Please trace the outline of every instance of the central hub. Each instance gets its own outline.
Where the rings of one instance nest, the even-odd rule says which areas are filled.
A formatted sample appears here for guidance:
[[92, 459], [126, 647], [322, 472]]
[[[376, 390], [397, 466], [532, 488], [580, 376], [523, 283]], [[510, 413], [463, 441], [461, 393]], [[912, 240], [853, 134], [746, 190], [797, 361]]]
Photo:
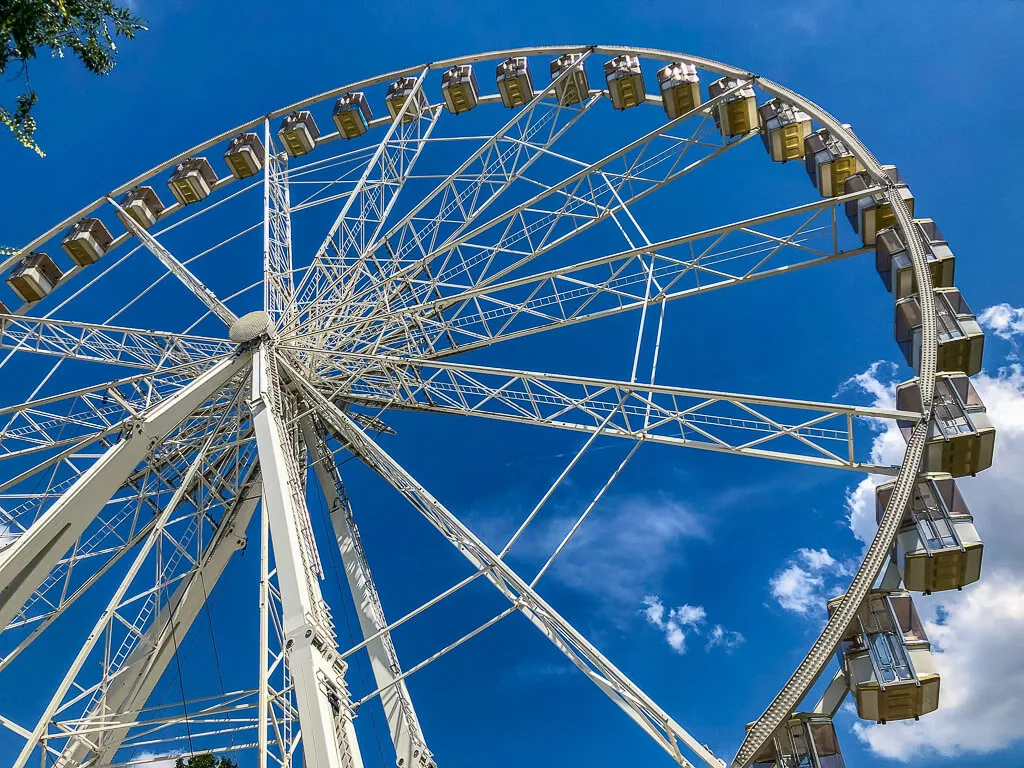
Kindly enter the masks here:
[[229, 328], [229, 339], [238, 344], [247, 344], [269, 333], [271, 325], [271, 319], [265, 311], [257, 310], [246, 314], [234, 321]]

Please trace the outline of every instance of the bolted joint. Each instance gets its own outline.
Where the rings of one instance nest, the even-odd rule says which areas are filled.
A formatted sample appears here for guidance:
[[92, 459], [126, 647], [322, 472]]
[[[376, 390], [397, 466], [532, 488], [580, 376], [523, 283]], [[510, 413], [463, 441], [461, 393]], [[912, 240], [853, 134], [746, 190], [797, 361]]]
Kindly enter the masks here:
[[[127, 418], [118, 435], [119, 439], [124, 440], [129, 440], [144, 433], [145, 420], [137, 415]], [[156, 438], [151, 438], [151, 450], [157, 441]]]

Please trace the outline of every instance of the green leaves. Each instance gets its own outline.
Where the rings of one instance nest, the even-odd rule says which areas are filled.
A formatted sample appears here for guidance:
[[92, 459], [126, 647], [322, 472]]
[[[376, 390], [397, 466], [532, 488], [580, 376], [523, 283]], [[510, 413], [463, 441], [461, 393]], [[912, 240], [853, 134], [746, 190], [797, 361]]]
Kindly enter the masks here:
[[25, 147], [33, 150], [42, 158], [45, 154], [33, 138], [37, 123], [31, 113], [32, 106], [37, 102], [37, 94], [33, 91], [16, 96], [16, 108], [12, 111], [0, 105], [0, 124], [6, 125], [14, 134], [15, 138]]
[[127, 9], [116, 6], [112, 0], [0, 0], [0, 77], [7, 72], [8, 67], [18, 67], [17, 76], [24, 76], [26, 91], [16, 97], [14, 109], [0, 106], [0, 123], [7, 126], [21, 144], [43, 156], [43, 152], [34, 139], [36, 124], [31, 112], [39, 97], [29, 86], [28, 65], [40, 49], [48, 49], [54, 57], [75, 56], [92, 74], [108, 75], [116, 63], [116, 38], [133, 39], [136, 32], [146, 29], [143, 20], [135, 16]]
[[187, 758], [179, 757], [175, 763], [175, 768], [237, 768], [237, 763], [227, 757], [223, 756], [218, 758], [211, 754], [203, 754], [193, 755]]

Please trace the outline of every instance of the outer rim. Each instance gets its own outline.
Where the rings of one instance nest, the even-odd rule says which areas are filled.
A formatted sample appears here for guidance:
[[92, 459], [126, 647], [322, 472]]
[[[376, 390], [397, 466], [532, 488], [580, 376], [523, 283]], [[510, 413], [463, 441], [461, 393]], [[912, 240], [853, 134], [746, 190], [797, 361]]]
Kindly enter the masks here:
[[6, 271], [26, 253], [36, 248], [102, 206], [107, 196], [115, 197], [176, 164], [263, 122], [338, 96], [345, 93], [425, 70], [435, 70], [511, 56], [555, 55], [589, 50], [611, 56], [626, 54], [663, 61], [683, 61], [722, 76], [753, 78], [760, 89], [799, 107], [844, 142], [875, 182], [886, 188], [888, 199], [907, 243], [917, 281], [923, 319], [920, 376], [923, 413], [910, 438], [888, 507], [846, 594], [806, 656], [766, 710], [750, 728], [732, 764], [744, 767], [816, 682], [834, 652], [845, 629], [882, 571], [912, 493], [924, 448], [932, 412], [937, 348], [936, 316], [931, 279], [923, 244], [912, 226], [910, 213], [874, 156], [854, 134], [824, 109], [788, 88], [744, 70], [711, 59], [654, 48], [576, 45], [505, 49], [430, 62], [363, 79], [302, 100], [245, 123], [198, 144], [139, 175], [58, 223], [0, 264], [0, 271]]

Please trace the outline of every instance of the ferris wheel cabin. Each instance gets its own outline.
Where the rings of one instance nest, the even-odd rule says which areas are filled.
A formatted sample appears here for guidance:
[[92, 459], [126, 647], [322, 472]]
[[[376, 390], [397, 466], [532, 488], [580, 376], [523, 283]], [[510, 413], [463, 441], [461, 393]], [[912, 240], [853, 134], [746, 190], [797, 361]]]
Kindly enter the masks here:
[[[977, 320], [957, 288], [940, 288], [933, 291], [937, 315], [938, 355], [937, 369], [941, 371], [961, 371], [970, 376], [981, 372], [984, 341], [984, 334]], [[895, 313], [895, 332], [896, 340], [908, 363], [916, 372], [920, 372], [923, 317], [918, 294], [914, 294], [896, 302]]]
[[168, 185], [177, 201], [183, 206], [202, 201], [208, 197], [217, 180], [217, 176], [208, 160], [202, 156], [188, 159], [178, 164], [169, 178]]
[[372, 112], [364, 92], [351, 92], [345, 94], [336, 101], [332, 115], [332, 119], [341, 137], [348, 139], [358, 138], [368, 131], [369, 123], [372, 119]]
[[[135, 222], [144, 229], [149, 229], [156, 224], [165, 207], [151, 186], [141, 186], [131, 190], [122, 197], [119, 203], [122, 210]], [[118, 211], [118, 215], [124, 222], [124, 216]]]
[[[856, 701], [858, 716], [866, 720], [880, 722], [917, 718], [938, 708], [940, 679], [935, 670], [928, 638], [908, 592], [876, 589], [871, 591], [842, 640], [839, 651], [840, 663], [850, 689]], [[841, 596], [828, 601], [829, 612], [833, 612], [841, 600]]]
[[96, 218], [84, 218], [76, 223], [62, 241], [61, 247], [78, 266], [83, 267], [93, 264], [109, 250], [113, 241], [113, 237], [102, 221]]
[[834, 725], [830, 717], [821, 714], [805, 713], [795, 713], [764, 745], [754, 756], [751, 768], [845, 768]]
[[553, 81], [564, 72], [570, 73], [554, 84], [555, 97], [561, 106], [569, 106], [581, 103], [589, 95], [589, 85], [587, 75], [582, 63], [583, 55], [578, 53], [566, 53], [550, 62], [550, 73]]
[[805, 142], [811, 131], [812, 123], [810, 116], [797, 108], [774, 97], [760, 106], [758, 110], [761, 137], [765, 147], [773, 161], [783, 163], [804, 158]]
[[447, 70], [442, 77], [441, 90], [447, 109], [454, 114], [462, 114], [475, 108], [479, 103], [479, 85], [471, 64], [455, 65]]
[[307, 154], [313, 150], [320, 135], [319, 129], [310, 112], [306, 110], [300, 110], [292, 113], [284, 118], [278, 132], [279, 139], [289, 157], [298, 157]]
[[[895, 557], [905, 588], [927, 594], [961, 588], [980, 579], [983, 550], [983, 543], [975, 526], [973, 518], [952, 477], [944, 474], [924, 475], [918, 480], [895, 544]], [[895, 481], [891, 481], [876, 488], [876, 517], [880, 521], [893, 492]]]
[[[955, 477], [973, 475], [991, 466], [995, 440], [995, 430], [986, 412], [985, 406], [967, 375], [961, 372], [949, 373], [936, 374], [933, 412], [921, 468], [923, 472], [946, 473]], [[910, 411], [922, 411], [919, 381], [915, 379], [898, 386], [896, 390], [897, 408]], [[900, 421], [899, 425], [905, 439], [909, 439], [914, 427], [912, 422]]]
[[496, 82], [501, 101], [506, 108], [513, 108], [525, 105], [535, 97], [533, 82], [526, 57], [511, 57], [496, 65]]
[[805, 169], [822, 198], [834, 197], [842, 193], [846, 179], [863, 170], [861, 164], [840, 139], [832, 135], [827, 128], [822, 128], [809, 134], [804, 141]]
[[256, 133], [242, 133], [232, 139], [224, 155], [224, 159], [232, 174], [237, 179], [244, 179], [254, 176], [262, 169], [265, 155], [265, 147]]
[[614, 109], [621, 111], [644, 103], [646, 99], [646, 91], [641, 66], [637, 56], [623, 55], [612, 58], [604, 64], [604, 72], [609, 95]]
[[[845, 213], [855, 232], [859, 234], [865, 246], [874, 245], [879, 231], [896, 224], [895, 215], [883, 191], [845, 202]], [[914, 211], [914, 200], [907, 184], [901, 179], [895, 165], [882, 166], [883, 172], [895, 186], [900, 196], [912, 215]], [[844, 183], [844, 192], [848, 194], [862, 192], [874, 186], [875, 182], [863, 171], [847, 178]]]
[[697, 108], [702, 102], [699, 74], [695, 65], [687, 63], [671, 63], [657, 71], [657, 77], [664, 110], [668, 119], [673, 120]]
[[714, 120], [724, 138], [728, 139], [746, 134], [758, 128], [758, 114], [754, 87], [737, 79], [724, 77], [711, 83], [708, 87], [708, 96], [712, 99], [731, 91], [717, 106], [713, 111]]
[[[876, 240], [876, 268], [887, 288], [898, 300], [918, 292], [917, 283], [904, 235], [896, 227], [890, 227], [878, 232]], [[924, 246], [933, 288], [953, 288], [955, 257], [933, 219], [913, 219], [913, 225]]]
[[392, 120], [396, 119], [408, 101], [408, 106], [402, 118], [402, 123], [412, 123], [429, 107], [429, 102], [426, 96], [418, 86], [417, 80], [411, 77], [400, 77], [389, 85], [385, 98], [386, 106]]
[[48, 254], [41, 252], [31, 252], [18, 263], [7, 280], [7, 284], [24, 302], [31, 303], [39, 301], [51, 293], [63, 276], [63, 272], [56, 264]]

